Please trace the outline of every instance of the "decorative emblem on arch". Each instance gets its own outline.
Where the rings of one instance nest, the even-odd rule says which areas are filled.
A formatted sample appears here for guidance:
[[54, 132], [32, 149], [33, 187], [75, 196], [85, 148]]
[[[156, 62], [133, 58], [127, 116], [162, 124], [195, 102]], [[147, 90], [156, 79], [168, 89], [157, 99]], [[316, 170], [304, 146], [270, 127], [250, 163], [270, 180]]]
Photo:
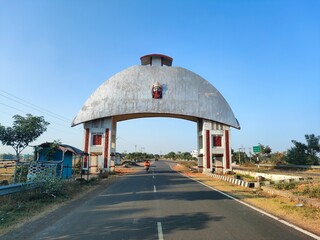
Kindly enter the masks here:
[[160, 83], [156, 82], [155, 82], [152, 87], [152, 98], [157, 99], [161, 99], [162, 97], [162, 85]]

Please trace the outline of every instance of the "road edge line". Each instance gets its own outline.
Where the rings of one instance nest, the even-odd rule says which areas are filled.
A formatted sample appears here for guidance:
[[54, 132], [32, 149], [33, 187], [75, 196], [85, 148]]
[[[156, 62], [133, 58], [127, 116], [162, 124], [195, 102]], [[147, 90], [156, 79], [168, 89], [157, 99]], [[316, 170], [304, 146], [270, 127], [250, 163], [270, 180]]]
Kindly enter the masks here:
[[313, 233], [299, 227], [295, 225], [277, 217], [258, 208], [253, 206], [234, 197], [215, 188], [204, 183], [200, 181], [190, 177], [180, 172], [175, 171], [178, 173], [185, 177], [186, 177], [203, 185], [209, 188], [222, 194], [223, 195], [228, 197], [248, 207], [265, 215], [279, 222], [307, 235], [315, 239], [320, 240], [320, 237]]
[[158, 235], [158, 239], [160, 240], [164, 240], [163, 235], [162, 226], [161, 222], [157, 222]]

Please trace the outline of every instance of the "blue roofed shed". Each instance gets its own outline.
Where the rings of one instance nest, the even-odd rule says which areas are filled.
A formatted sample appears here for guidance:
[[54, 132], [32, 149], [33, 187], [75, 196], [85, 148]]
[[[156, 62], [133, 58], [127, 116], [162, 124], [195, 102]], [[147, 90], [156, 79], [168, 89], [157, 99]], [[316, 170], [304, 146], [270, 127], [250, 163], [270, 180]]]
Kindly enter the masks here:
[[81, 150], [75, 147], [65, 144], [61, 144], [46, 142], [36, 147], [37, 161], [38, 163], [49, 164], [56, 164], [57, 166], [56, 171], [56, 175], [61, 177], [67, 179], [72, 177], [72, 171], [73, 161], [75, 157], [82, 157], [85, 153]]

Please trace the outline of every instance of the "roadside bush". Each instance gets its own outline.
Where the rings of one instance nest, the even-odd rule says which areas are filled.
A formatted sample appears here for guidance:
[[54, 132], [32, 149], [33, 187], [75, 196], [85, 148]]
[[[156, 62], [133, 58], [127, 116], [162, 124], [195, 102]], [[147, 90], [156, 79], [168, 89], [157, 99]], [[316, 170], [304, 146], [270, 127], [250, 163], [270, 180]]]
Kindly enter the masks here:
[[301, 184], [301, 185], [297, 187], [296, 191], [294, 191], [294, 194], [306, 196], [312, 198], [320, 198], [320, 184], [319, 182], [317, 183], [313, 183]]
[[275, 189], [282, 190], [290, 190], [296, 188], [296, 183], [292, 182], [279, 182], [281, 183], [276, 183], [274, 186]]
[[104, 178], [108, 178], [109, 174], [109, 172], [105, 171], [100, 173], [99, 174], [99, 178], [104, 179]]
[[255, 163], [247, 161], [245, 162], [242, 164], [240, 164], [244, 167], [250, 167], [255, 168], [256, 167]]
[[194, 166], [197, 166], [197, 162], [195, 161], [179, 161], [179, 164], [183, 165], [188, 168], [190, 168]]
[[38, 186], [38, 190], [41, 194], [46, 196], [49, 197], [55, 197], [64, 195], [64, 188], [65, 182], [61, 179], [56, 177], [52, 177], [48, 178], [49, 177], [44, 178], [40, 177], [38, 177], [34, 179], [33, 183]]
[[23, 183], [27, 182], [28, 166], [29, 165], [19, 165], [17, 166], [16, 167], [16, 171], [15, 169], [16, 174], [15, 175], [15, 179], [12, 180], [16, 183]]

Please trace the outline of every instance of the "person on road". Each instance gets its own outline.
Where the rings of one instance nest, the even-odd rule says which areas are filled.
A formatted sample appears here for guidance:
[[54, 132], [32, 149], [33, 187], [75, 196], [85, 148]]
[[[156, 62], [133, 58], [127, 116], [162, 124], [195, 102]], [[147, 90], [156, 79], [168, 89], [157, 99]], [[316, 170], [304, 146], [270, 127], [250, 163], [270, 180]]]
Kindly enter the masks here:
[[145, 161], [144, 162], [144, 167], [146, 171], [148, 171], [150, 166], [150, 162], [147, 160]]

